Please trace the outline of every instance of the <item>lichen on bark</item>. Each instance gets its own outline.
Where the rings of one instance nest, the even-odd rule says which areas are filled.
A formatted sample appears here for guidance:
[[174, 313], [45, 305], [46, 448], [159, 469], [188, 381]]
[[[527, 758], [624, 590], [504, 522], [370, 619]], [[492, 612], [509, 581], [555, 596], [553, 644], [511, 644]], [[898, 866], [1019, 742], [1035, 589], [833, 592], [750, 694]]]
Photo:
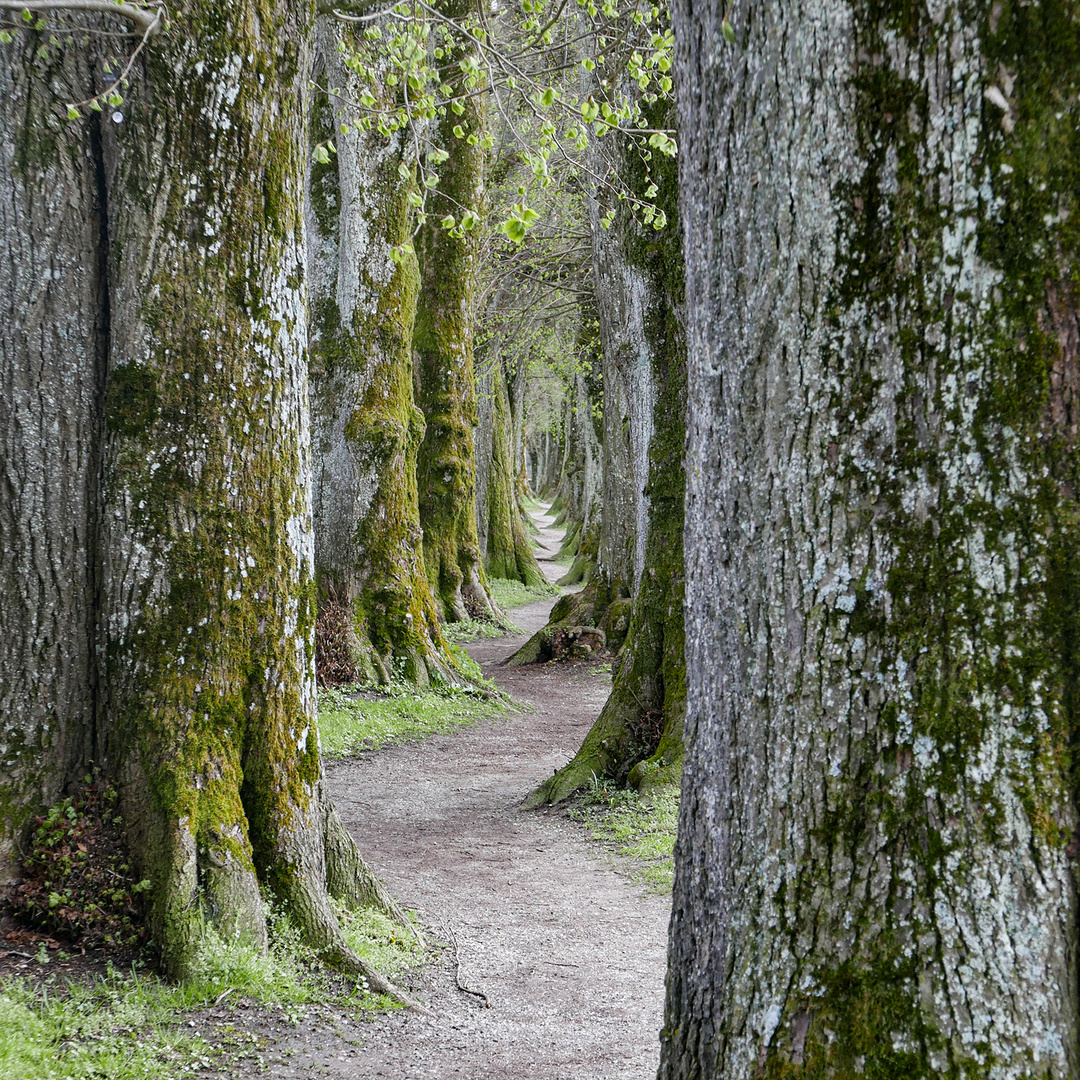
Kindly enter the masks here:
[[88, 86], [94, 78], [96, 50], [40, 50], [39, 34], [25, 30], [0, 50], [0, 373], [0, 540], [0, 802], [0, 882], [12, 876], [18, 845], [33, 814], [54, 801], [81, 776], [98, 749], [96, 683], [100, 550], [102, 398], [108, 319], [101, 241], [103, 219], [100, 122], [68, 125], [55, 113], [55, 95]]
[[687, 736], [660, 1077], [750, 1076], [1067, 1077], [1078, 1071], [1076, 793], [1068, 761], [1075, 730], [1076, 345], [1080, 31], [1072, 4], [1037, 4], [760, 3], [734, 16], [737, 45], [718, 49], [724, 6], [675, 7], [690, 359], [687, 530]]

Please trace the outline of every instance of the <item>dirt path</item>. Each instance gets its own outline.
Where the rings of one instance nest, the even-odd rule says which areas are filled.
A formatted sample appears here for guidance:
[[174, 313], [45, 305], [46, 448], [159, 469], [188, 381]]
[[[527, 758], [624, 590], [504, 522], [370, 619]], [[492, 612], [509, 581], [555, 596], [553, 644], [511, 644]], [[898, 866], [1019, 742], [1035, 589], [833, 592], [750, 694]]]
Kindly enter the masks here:
[[[517, 636], [477, 642], [469, 648], [488, 676], [536, 710], [330, 766], [329, 781], [336, 806], [375, 870], [406, 905], [418, 909], [440, 939], [456, 936], [461, 982], [487, 995], [490, 1005], [455, 988], [453, 950], [416, 977], [411, 987], [431, 1015], [401, 1012], [340, 1030], [354, 1045], [331, 1038], [322, 1052], [300, 1051], [290, 1062], [272, 1066], [267, 1076], [319, 1075], [407, 1080], [648, 1080], [656, 1074], [669, 902], [630, 883], [576, 825], [554, 812], [523, 812], [518, 805], [530, 789], [572, 756], [607, 696], [610, 678], [587, 667], [505, 668], [496, 665], [527, 639]], [[511, 612], [515, 621], [530, 634], [546, 622], [550, 600]], [[542, 554], [555, 554], [560, 536], [546, 527]], [[563, 569], [547, 561], [544, 569], [553, 580]]]

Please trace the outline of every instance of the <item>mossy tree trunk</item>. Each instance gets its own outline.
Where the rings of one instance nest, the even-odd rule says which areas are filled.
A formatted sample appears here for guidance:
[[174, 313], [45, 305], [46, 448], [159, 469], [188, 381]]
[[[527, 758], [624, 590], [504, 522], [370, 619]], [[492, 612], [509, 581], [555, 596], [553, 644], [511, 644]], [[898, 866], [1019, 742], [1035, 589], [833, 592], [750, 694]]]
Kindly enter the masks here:
[[[119, 786], [124, 819], [138, 867], [152, 883], [151, 929], [170, 973], [190, 973], [209, 925], [259, 944], [267, 939], [261, 889], [275, 895], [323, 958], [388, 988], [347, 946], [331, 905], [331, 891], [347, 902], [377, 893], [323, 790], [314, 705], [313, 635], [315, 618], [306, 386], [306, 311], [303, 219], [310, 14], [307, 4], [286, 1], [221, 5], [193, 1], [170, 5], [168, 28], [150, 41], [139, 83], [124, 102], [122, 123], [100, 124], [97, 116], [60, 128], [52, 124], [54, 103], [26, 112], [34, 67], [15, 77], [22, 99], [4, 97], [5, 115], [37, 157], [31, 168], [15, 164], [14, 199], [61, 206], [84, 169], [93, 177], [92, 203], [43, 227], [69, 243], [85, 244], [92, 282], [67, 293], [68, 309], [50, 317], [51, 334], [69, 335], [60, 360], [49, 348], [50, 334], [22, 341], [18, 381], [32, 390], [19, 405], [29, 408], [52, 385], [54, 364], [78, 368], [69, 381], [72, 404], [85, 412], [80, 388], [92, 382], [103, 399], [104, 440], [84, 454], [28, 462], [30, 486], [93, 490], [95, 461], [101, 462], [102, 512], [98, 515], [100, 660], [84, 671], [95, 700], [95, 761]], [[67, 572], [80, 586], [85, 572], [77, 545], [69, 545]], [[90, 77], [60, 95], [73, 98], [98, 89]], [[76, 283], [83, 273], [64, 257], [57, 268]], [[76, 40], [69, 48], [86, 48], [99, 72], [101, 54]], [[43, 728], [37, 738], [48, 756], [51, 733]], [[45, 547], [60, 552], [62, 538], [44, 536]], [[28, 699], [21, 715], [40, 724]], [[29, 284], [4, 260], [17, 285]]]
[[889, 5], [823, 0], [797, 5], [770, 0], [734, 8], [735, 46], [718, 46], [726, 5], [675, 3], [675, 17], [690, 369], [687, 522], [687, 735], [661, 1069], [663, 1080], [709, 1077], [1074, 1077], [1080, 1074], [1075, 753], [1080, 662], [1080, 516], [1077, 511], [1080, 182], [1080, 28], [1071, 2]]
[[423, 559], [416, 480], [416, 458], [425, 420], [413, 401], [412, 338], [419, 274], [415, 259], [393, 263], [388, 250], [408, 239], [408, 189], [397, 172], [405, 159], [401, 133], [392, 140], [339, 128], [354, 118], [350, 103], [359, 99], [361, 80], [347, 69], [336, 47], [344, 32], [336, 19], [320, 18], [317, 29], [316, 79], [320, 86], [313, 105], [312, 141], [334, 140], [338, 152], [327, 163], [312, 165], [306, 224], [311, 316], [311, 396], [315, 553], [320, 605], [319, 654], [337, 677], [386, 680], [395, 672], [420, 684], [453, 679], [454, 662], [443, 641]]
[[575, 561], [558, 584], [569, 585], [591, 580], [595, 567], [601, 525], [603, 480], [602, 424], [594, 404], [602, 399], [601, 380], [584, 371], [574, 371], [566, 398], [564, 425], [564, 447], [561, 472], [554, 500], [559, 512], [555, 523], [566, 528], [560, 555], [572, 555]]
[[498, 336], [494, 355], [487, 360], [478, 381], [478, 423], [476, 434], [478, 537], [486, 572], [491, 577], [519, 581], [531, 586], [542, 585], [545, 581], [526, 534], [519, 497], [513, 446], [514, 435], [506, 372], [497, 352]]
[[[640, 572], [644, 543], [644, 519], [648, 509], [644, 495], [652, 401], [655, 393], [641, 318], [644, 286], [640, 275], [629, 266], [623, 248], [623, 234], [630, 225], [624, 212], [614, 228], [601, 229], [596, 201], [590, 203], [596, 312], [598, 316], [603, 394], [602, 427], [602, 512], [594, 584], [606, 599], [630, 598]], [[617, 152], [612, 145], [604, 145], [606, 157]]]
[[510, 441], [515, 489], [519, 495], [524, 495], [528, 487], [528, 482], [525, 451], [526, 394], [528, 379], [527, 362], [524, 358], [520, 358], [506, 369], [506, 375], [510, 423]]
[[[683, 316], [683, 263], [676, 208], [676, 171], [671, 161], [653, 164], [669, 225], [660, 233], [639, 228], [625, 215], [598, 241], [597, 304], [601, 312], [602, 346], [613, 358], [603, 369], [625, 387], [626, 414], [615, 437], [626, 441], [629, 466], [621, 462], [622, 452], [604, 461], [627, 471], [608, 486], [625, 490], [620, 505], [632, 499], [636, 524], [607, 530], [609, 544], [619, 534], [634, 556], [625, 555], [635, 587], [624, 643], [619, 655], [611, 695], [575, 757], [529, 797], [532, 805], [564, 799], [599, 775], [643, 789], [678, 784], [682, 765], [685, 682], [683, 618], [683, 522], [684, 474], [682, 462], [686, 403], [686, 361]], [[611, 628], [626, 605], [610, 594], [604, 607], [602, 593], [594, 600], [593, 617], [601, 627]], [[659, 116], [657, 126], [669, 126], [672, 117]], [[605, 381], [605, 410], [609, 398]]]
[[[467, 97], [461, 115], [448, 111], [431, 133], [435, 145], [450, 152], [450, 158], [436, 169], [441, 181], [428, 200], [428, 220], [416, 239], [421, 281], [413, 342], [416, 397], [427, 424], [418, 457], [419, 504], [427, 575], [443, 618], [456, 622], [471, 617], [497, 619], [499, 615], [488, 594], [477, 533], [474, 427], [478, 424], [474, 361], [475, 293], [479, 236], [477, 228], [457, 239], [439, 225], [447, 213], [459, 218], [464, 208], [480, 213], [484, 191], [484, 154], [478, 143], [484, 128], [483, 95]], [[445, 82], [454, 87], [464, 79], [459, 64], [466, 50], [450, 49], [445, 59]], [[473, 0], [446, 0], [439, 8], [449, 18], [465, 17], [473, 8]], [[459, 125], [465, 136], [459, 139], [452, 130]]]

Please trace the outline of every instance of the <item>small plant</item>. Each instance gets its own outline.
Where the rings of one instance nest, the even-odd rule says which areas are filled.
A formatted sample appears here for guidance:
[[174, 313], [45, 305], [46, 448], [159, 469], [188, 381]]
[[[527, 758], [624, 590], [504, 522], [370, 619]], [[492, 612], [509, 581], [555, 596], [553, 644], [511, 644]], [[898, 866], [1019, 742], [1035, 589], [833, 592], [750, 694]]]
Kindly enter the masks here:
[[629, 860], [630, 877], [661, 893], [670, 890], [674, 874], [673, 855], [678, 813], [678, 791], [673, 789], [657, 791], [643, 797], [633, 790], [619, 789], [611, 780], [599, 778], [594, 774], [577, 807], [568, 811], [568, 816], [584, 824], [594, 839], [606, 845], [616, 854]]
[[45, 815], [35, 818], [36, 828], [22, 862], [24, 881], [6, 889], [7, 903], [16, 918], [44, 932], [89, 945], [135, 944], [144, 937], [141, 922], [143, 896], [151, 885], [133, 874], [119, 828], [116, 790], [112, 787], [87, 775], [82, 791], [51, 806]]
[[593, 772], [588, 786], [583, 795], [582, 800], [585, 805], [597, 805], [610, 808], [617, 806], [635, 806], [639, 800], [638, 793], [632, 789], [620, 788], [611, 778], [600, 778]]

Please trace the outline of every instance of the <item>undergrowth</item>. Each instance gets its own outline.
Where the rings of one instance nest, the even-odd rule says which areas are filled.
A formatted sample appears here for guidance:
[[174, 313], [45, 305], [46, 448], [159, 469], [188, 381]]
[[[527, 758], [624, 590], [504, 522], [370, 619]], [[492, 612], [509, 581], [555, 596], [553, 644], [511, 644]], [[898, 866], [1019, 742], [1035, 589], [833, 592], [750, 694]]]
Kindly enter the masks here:
[[392, 684], [372, 688], [357, 686], [323, 690], [319, 694], [319, 726], [322, 749], [325, 756], [345, 756], [362, 751], [376, 750], [388, 744], [459, 730], [483, 719], [492, 719], [504, 714], [509, 705], [506, 699], [484, 687], [444, 688], [422, 690], [408, 684]]
[[[211, 1025], [206, 1010], [260, 1006], [299, 1026], [309, 1006], [331, 1004], [354, 1010], [394, 1007], [392, 1001], [369, 993], [366, 984], [327, 971], [301, 943], [299, 932], [281, 914], [270, 918], [272, 946], [265, 954], [241, 941], [225, 941], [210, 928], [205, 929], [204, 946], [190, 979], [181, 985], [168, 985], [152, 974], [136, 970], [126, 975], [109, 966], [104, 977], [90, 983], [13, 979], [0, 988], [0, 1080], [133, 1080], [145, 1078], [172, 1080], [228, 1068], [241, 1059], [258, 1055], [263, 1039], [229, 1022]], [[376, 911], [338, 912], [349, 943], [357, 953], [394, 979], [423, 961], [426, 955], [412, 934]]]
[[22, 862], [23, 880], [3, 891], [3, 900], [19, 922], [84, 946], [137, 944], [143, 937], [141, 921], [141, 896], [151, 884], [133, 875], [121, 834], [116, 789], [88, 774], [81, 791], [54, 804], [43, 816], [35, 817], [35, 829]]
[[575, 807], [568, 810], [568, 816], [582, 823], [589, 831], [593, 839], [602, 843], [616, 854], [628, 860], [631, 879], [657, 892], [669, 892], [672, 886], [674, 874], [673, 854], [677, 823], [679, 794], [674, 790], [656, 791], [643, 796], [632, 790], [618, 788], [612, 781], [600, 779], [595, 776]]

